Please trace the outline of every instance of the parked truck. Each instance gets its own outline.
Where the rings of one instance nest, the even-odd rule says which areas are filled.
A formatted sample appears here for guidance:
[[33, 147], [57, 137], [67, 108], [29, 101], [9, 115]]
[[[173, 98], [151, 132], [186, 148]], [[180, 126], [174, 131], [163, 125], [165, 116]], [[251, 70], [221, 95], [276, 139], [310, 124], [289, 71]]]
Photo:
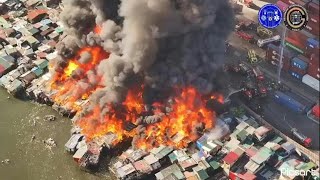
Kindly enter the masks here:
[[294, 137], [295, 138], [304, 146], [308, 148], [312, 145], [312, 139], [304, 135], [299, 132], [298, 131], [296, 128], [292, 128], [291, 130], [292, 134]]
[[277, 90], [274, 94], [274, 100], [278, 103], [283, 105], [296, 112], [304, 114], [305, 113], [309, 110], [311, 109], [311, 107], [316, 103], [307, 102], [306, 100], [302, 101], [302, 98], [299, 98], [299, 101], [297, 96], [294, 96], [294, 94], [288, 93], [286, 94], [282, 92], [278, 91]]

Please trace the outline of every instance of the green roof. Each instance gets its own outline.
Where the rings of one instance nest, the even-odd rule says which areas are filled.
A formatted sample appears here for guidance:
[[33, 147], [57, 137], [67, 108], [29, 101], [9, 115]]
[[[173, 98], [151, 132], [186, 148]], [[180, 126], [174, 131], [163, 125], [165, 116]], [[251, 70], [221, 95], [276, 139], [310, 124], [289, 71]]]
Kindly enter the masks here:
[[58, 33], [63, 33], [64, 30], [62, 29], [64, 28], [58, 27], [54, 29], [56, 30], [55, 31]]
[[245, 130], [241, 130], [237, 135], [237, 139], [241, 142], [242, 142], [246, 139], [248, 134]]
[[37, 77], [41, 76], [43, 73], [43, 69], [39, 68], [40, 67], [36, 67], [31, 70], [31, 71], [36, 74]]
[[301, 170], [307, 171], [317, 166], [317, 165], [312, 162], [307, 162], [309, 163], [305, 163], [299, 164], [296, 168], [296, 169]]
[[6, 28], [10, 28], [11, 26], [11, 24], [6, 21], [1, 15], [0, 17], [0, 26], [1, 26], [6, 29]]
[[272, 154], [272, 152], [269, 148], [263, 147], [262, 147], [255, 156], [252, 157], [252, 160], [258, 164], [260, 164], [264, 162], [269, 159], [269, 158]]
[[44, 69], [46, 69], [48, 67], [49, 61], [48, 61], [45, 59], [40, 59], [34, 62], [34, 64], [36, 64], [39, 68]]
[[172, 173], [178, 180], [186, 179], [185, 178], [185, 177], [183, 173], [181, 171], [177, 170]]
[[177, 155], [176, 157], [175, 153], [170, 153], [172, 154], [168, 154], [170, 155], [168, 156], [170, 160], [172, 163], [176, 161], [177, 159]]
[[198, 176], [199, 176], [200, 180], [205, 180], [209, 178], [209, 176], [205, 170], [201, 170], [197, 172]]
[[209, 163], [211, 167], [215, 170], [219, 168], [220, 167], [220, 163], [216, 161], [210, 161]]
[[283, 138], [279, 137], [281, 136], [276, 136], [272, 141], [272, 142], [279, 144], [279, 142], [283, 141]]
[[33, 35], [39, 32], [39, 30], [35, 28], [31, 28], [30, 30], [29, 28], [29, 32]]

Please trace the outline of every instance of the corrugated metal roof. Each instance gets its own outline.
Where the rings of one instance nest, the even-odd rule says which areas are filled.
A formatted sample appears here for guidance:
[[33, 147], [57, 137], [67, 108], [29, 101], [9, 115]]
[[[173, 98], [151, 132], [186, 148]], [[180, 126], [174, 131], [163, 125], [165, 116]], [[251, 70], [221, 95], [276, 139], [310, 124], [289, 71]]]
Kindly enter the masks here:
[[251, 160], [252, 160], [258, 164], [262, 164], [264, 162], [269, 159], [269, 158], [272, 154], [272, 151], [269, 149], [265, 147], [264, 147], [260, 148], [260, 149], [257, 154], [252, 157]]
[[260, 166], [260, 165], [255, 162], [251, 160], [245, 165], [245, 169], [246, 169], [250, 172], [254, 173]]
[[158, 158], [154, 157], [156, 156], [152, 154], [149, 154], [149, 155], [143, 158], [146, 162], [147, 163], [151, 165], [157, 162], [158, 162]]

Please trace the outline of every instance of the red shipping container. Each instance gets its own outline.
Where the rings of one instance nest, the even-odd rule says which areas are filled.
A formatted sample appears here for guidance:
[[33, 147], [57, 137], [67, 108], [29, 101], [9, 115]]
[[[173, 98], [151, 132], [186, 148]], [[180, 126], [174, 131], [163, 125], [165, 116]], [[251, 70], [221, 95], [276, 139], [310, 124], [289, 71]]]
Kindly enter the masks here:
[[308, 46], [306, 46], [306, 50], [305, 53], [306, 57], [311, 58], [312, 54], [313, 55], [317, 57], [319, 57], [320, 53], [320, 49], [318, 48], [312, 48]]
[[291, 71], [303, 76], [303, 75], [307, 74], [307, 70], [303, 70], [294, 66], [290, 66], [290, 71]]
[[280, 0], [286, 4], [291, 5], [289, 2], [289, 0]]
[[[268, 48], [266, 52], [266, 60], [271, 64], [278, 67], [279, 63], [280, 55], [279, 57], [280, 52], [279, 48], [275, 50], [270, 48]], [[289, 51], [285, 49], [283, 55], [282, 63], [283, 61], [282, 70], [286, 72], [289, 70], [289, 69], [291, 61], [291, 58], [294, 56], [288, 53]]]
[[309, 75], [319, 80], [320, 78], [320, 73], [319, 60], [319, 56], [317, 56], [314, 54], [313, 54], [310, 59], [309, 63], [308, 72]]
[[304, 30], [298, 31], [289, 31], [291, 30], [287, 31], [287, 35], [286, 37], [294, 41], [293, 45], [297, 45], [295, 46], [302, 48], [300, 49], [305, 49], [306, 43], [308, 38], [315, 38], [315, 36]]
[[311, 62], [310, 61], [310, 59], [302, 55], [299, 55], [296, 57], [303, 61], [307, 63]]
[[304, 29], [306, 31], [314, 36], [319, 36], [320, 33], [319, 32], [320, 28], [319, 30], [319, 24], [317, 23], [315, 23], [311, 21], [310, 20]]
[[309, 14], [319, 15], [319, 5], [315, 4], [317, 3], [312, 2], [308, 4], [307, 10]]
[[299, 0], [288, 0], [288, 4], [290, 5], [297, 4], [303, 6], [305, 6], [307, 3], [303, 1]]
[[277, 1], [276, 5], [279, 7], [282, 12], [285, 12], [287, 9], [289, 5], [284, 2], [280, 0], [278, 1]]
[[309, 14], [309, 19], [308, 24], [311, 23], [319, 23], [319, 14]]
[[[297, 52], [298, 52], [302, 54], [305, 54], [305, 45], [301, 44], [301, 43], [290, 38], [286, 37], [285, 40], [285, 42], [286, 46], [290, 48], [290, 49], [294, 49], [296, 53]], [[290, 43], [290, 45], [287, 44]], [[293, 46], [295, 47], [290, 47]]]

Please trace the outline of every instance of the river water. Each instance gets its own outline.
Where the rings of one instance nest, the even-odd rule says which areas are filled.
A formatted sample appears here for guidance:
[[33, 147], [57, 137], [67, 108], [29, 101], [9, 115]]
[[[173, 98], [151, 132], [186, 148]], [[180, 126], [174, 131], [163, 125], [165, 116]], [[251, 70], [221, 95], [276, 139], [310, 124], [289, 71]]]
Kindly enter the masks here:
[[[59, 179], [66, 180], [96, 180], [105, 179], [109, 180], [114, 179], [107, 174], [106, 176], [97, 176], [80, 170], [76, 163], [72, 160], [72, 156], [64, 150], [64, 145], [70, 137], [71, 122], [68, 118], [63, 118], [54, 111], [50, 107], [38, 105], [29, 101], [25, 102], [14, 98], [8, 94], [5, 90], [0, 89], [0, 161], [7, 159], [11, 160], [9, 164], [1, 163], [0, 166], [0, 180], [55, 180]], [[56, 142], [58, 146], [51, 149], [51, 150], [45, 147], [43, 141], [49, 138], [53, 138]], [[57, 117], [56, 121], [50, 122], [44, 121], [43, 117], [51, 113]], [[31, 140], [33, 135], [36, 137], [34, 141]]]

